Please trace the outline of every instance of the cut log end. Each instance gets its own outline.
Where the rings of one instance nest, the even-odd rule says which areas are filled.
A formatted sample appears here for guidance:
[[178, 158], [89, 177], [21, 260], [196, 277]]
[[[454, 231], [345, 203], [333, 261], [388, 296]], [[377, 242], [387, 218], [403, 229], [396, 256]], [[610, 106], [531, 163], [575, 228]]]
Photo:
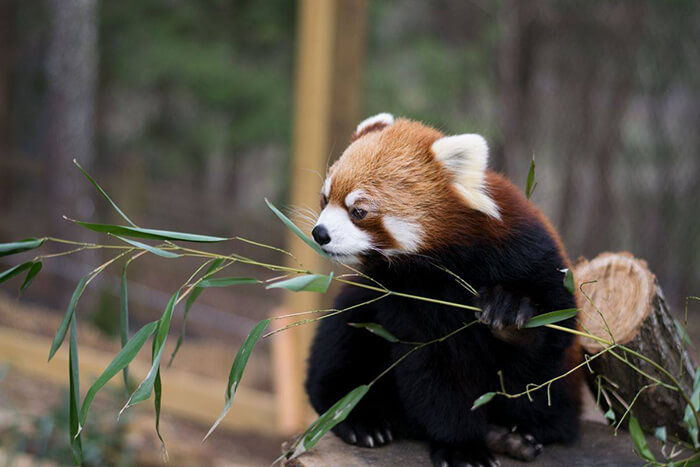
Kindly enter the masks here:
[[[583, 329], [596, 336], [610, 340], [612, 335], [615, 341], [622, 344], [630, 342], [638, 333], [642, 323], [646, 320], [653, 308], [653, 302], [657, 288], [655, 276], [649, 270], [645, 261], [635, 258], [627, 252], [621, 253], [603, 253], [591, 261], [579, 260], [574, 272], [577, 288], [576, 292], [578, 304], [581, 308], [580, 319]], [[593, 354], [603, 349], [603, 344], [584, 337], [582, 344], [586, 351]]]

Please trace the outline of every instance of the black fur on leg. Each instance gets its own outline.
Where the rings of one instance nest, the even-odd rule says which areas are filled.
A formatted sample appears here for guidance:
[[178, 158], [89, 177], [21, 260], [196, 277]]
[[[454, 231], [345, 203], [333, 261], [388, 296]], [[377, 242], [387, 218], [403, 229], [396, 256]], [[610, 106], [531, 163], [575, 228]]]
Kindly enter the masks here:
[[430, 455], [431, 461], [434, 467], [496, 467], [500, 466], [500, 462], [491, 454], [485, 444], [477, 441], [457, 446], [436, 442], [432, 442], [430, 448]]
[[523, 434], [513, 429], [508, 431], [505, 427], [490, 425], [487, 432], [486, 442], [489, 449], [493, 452], [499, 454], [503, 454], [518, 460], [527, 461], [533, 461], [542, 451], [542, 445], [530, 434]]

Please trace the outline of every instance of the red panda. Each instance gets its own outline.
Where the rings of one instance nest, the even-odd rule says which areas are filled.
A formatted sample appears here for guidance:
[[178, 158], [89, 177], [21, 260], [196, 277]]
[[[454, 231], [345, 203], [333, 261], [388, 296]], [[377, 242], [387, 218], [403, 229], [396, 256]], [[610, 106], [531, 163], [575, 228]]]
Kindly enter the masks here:
[[[564, 287], [562, 269], [571, 267], [561, 241], [548, 220], [506, 178], [487, 169], [488, 147], [484, 138], [475, 134], [448, 136], [424, 124], [382, 113], [359, 124], [350, 145], [330, 169], [321, 191], [321, 212], [311, 235], [327, 254], [339, 262], [356, 265], [362, 273], [391, 290], [481, 307], [481, 313], [393, 295], [321, 321], [310, 354], [306, 388], [313, 407], [321, 414], [354, 387], [369, 382], [412, 347], [405, 344], [388, 342], [362, 330], [346, 325], [351, 322], [377, 322], [404, 342], [426, 342], [440, 337], [477, 318], [482, 323], [413, 354], [379, 381], [344, 421], [332, 430], [346, 442], [370, 448], [383, 445], [400, 436], [429, 441], [433, 465], [499, 465], [493, 454], [504, 454], [523, 460], [533, 460], [548, 442], [572, 443], [578, 435], [581, 376], [579, 371], [554, 383], [549, 390], [516, 399], [498, 397], [472, 412], [472, 403], [483, 393], [501, 390], [501, 379], [509, 394], [524, 391], [529, 383], [541, 383], [562, 374], [583, 361], [579, 343], [571, 334], [543, 327], [522, 328], [533, 315], [577, 306], [573, 295]], [[378, 293], [347, 285], [336, 299], [334, 308], [346, 308], [375, 298]], [[477, 297], [455, 279], [456, 274], [479, 291]], [[559, 324], [575, 329], [575, 317]]]

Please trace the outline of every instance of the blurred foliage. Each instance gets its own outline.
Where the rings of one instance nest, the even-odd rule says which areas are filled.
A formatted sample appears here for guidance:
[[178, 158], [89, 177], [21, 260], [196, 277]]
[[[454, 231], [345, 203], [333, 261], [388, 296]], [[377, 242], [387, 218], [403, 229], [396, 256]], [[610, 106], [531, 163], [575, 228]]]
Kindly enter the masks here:
[[[210, 0], [206, 1], [134, 0], [101, 3], [100, 22], [100, 52], [102, 83], [106, 93], [126, 94], [133, 99], [151, 103], [150, 115], [143, 119], [141, 128], [119, 141], [119, 149], [135, 147], [162, 171], [169, 168], [188, 169], [202, 164], [202, 160], [212, 152], [224, 150], [226, 155], [233, 157], [238, 150], [259, 144], [284, 143], [289, 139], [291, 112], [291, 69], [294, 3], [280, 0], [262, 2]], [[167, 164], [159, 163], [167, 158]]]

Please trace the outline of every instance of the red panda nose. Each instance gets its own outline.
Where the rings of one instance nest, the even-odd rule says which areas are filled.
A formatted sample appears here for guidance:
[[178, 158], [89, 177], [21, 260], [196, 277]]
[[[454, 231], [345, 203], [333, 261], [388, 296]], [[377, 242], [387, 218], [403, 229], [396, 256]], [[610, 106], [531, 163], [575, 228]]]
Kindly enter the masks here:
[[314, 239], [319, 245], [323, 245], [328, 244], [331, 240], [330, 236], [326, 228], [322, 225], [316, 225], [312, 231], [312, 235]]

